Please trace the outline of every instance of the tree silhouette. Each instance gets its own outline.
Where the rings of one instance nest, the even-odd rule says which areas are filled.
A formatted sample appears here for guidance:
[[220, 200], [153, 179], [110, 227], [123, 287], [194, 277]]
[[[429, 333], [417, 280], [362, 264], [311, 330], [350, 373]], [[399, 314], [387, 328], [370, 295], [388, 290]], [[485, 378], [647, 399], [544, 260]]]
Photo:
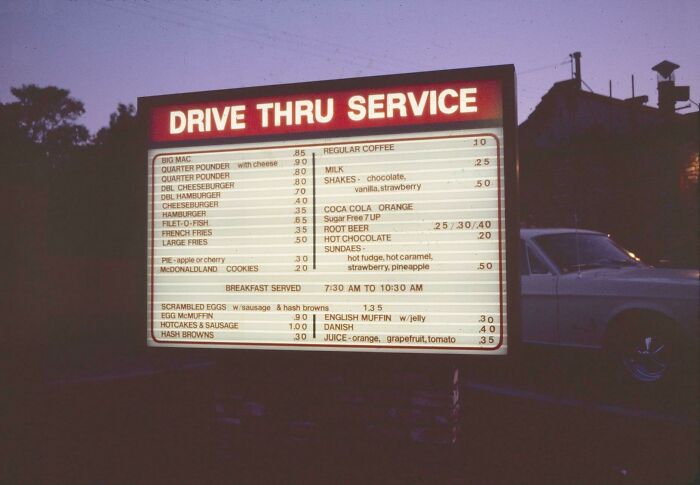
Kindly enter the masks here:
[[0, 103], [0, 158], [3, 166], [12, 165], [27, 165], [29, 162], [44, 158], [43, 151], [39, 145], [32, 142], [20, 125], [20, 107], [18, 103], [12, 103], [4, 104]]
[[53, 166], [70, 160], [75, 156], [76, 148], [85, 145], [89, 140], [89, 133], [86, 127], [75, 122], [86, 111], [82, 102], [70, 96], [70, 91], [53, 86], [41, 87], [32, 84], [11, 88], [11, 92], [17, 100], [0, 106], [0, 143], [3, 153], [8, 156], [5, 161], [25, 162], [47, 160]]
[[12, 94], [17, 98], [20, 109], [20, 126], [34, 143], [48, 143], [64, 136], [75, 143], [85, 142], [88, 138], [88, 132], [84, 126], [75, 124], [76, 120], [85, 113], [83, 102], [69, 96], [70, 91], [52, 86], [42, 88], [30, 83], [19, 88], [11, 88]]
[[117, 111], [111, 114], [108, 127], [101, 128], [94, 137], [93, 142], [96, 146], [106, 151], [113, 151], [118, 153], [130, 147], [132, 143], [138, 147], [138, 130], [136, 116], [136, 110], [133, 104], [127, 104], [119, 103], [117, 107]]

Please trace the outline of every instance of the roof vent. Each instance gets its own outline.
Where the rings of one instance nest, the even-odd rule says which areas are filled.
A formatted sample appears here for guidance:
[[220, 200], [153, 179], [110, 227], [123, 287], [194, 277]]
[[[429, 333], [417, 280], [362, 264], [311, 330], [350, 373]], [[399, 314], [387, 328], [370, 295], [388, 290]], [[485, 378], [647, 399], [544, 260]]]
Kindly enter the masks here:
[[681, 66], [667, 60], [665, 60], [651, 68], [657, 72], [658, 107], [662, 113], [675, 113], [675, 103], [678, 101], [685, 101], [689, 99], [689, 86], [676, 86], [674, 71]]

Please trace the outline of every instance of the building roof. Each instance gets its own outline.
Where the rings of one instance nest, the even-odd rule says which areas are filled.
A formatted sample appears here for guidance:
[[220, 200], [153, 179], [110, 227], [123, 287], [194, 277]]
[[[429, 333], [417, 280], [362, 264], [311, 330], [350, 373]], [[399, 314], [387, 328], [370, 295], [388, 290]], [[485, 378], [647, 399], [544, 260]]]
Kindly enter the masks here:
[[523, 124], [527, 123], [533, 118], [537, 118], [538, 114], [538, 110], [556, 97], [563, 95], [580, 97], [580, 98], [609, 105], [630, 111], [630, 110], [654, 116], [663, 116], [656, 107], [647, 106], [634, 101], [616, 98], [580, 89], [577, 80], [573, 79], [555, 82], [547, 93], [541, 98], [541, 102], [536, 107]]
[[574, 133], [583, 133], [587, 130], [600, 128], [609, 133], [618, 135], [630, 133], [640, 127], [683, 126], [689, 123], [696, 123], [697, 112], [685, 113], [666, 113], [655, 107], [643, 105], [640, 97], [629, 99], [621, 99], [595, 93], [581, 89], [579, 81], [575, 79], [556, 82], [542, 98], [541, 101], [520, 126], [521, 141], [527, 145], [535, 136], [537, 145], [556, 145]]

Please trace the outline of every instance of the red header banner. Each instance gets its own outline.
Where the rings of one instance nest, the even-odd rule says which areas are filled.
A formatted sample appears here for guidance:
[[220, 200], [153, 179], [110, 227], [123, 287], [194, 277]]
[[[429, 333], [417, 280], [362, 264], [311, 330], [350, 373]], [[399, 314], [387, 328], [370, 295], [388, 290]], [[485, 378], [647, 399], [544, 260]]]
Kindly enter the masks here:
[[502, 97], [500, 80], [482, 81], [458, 81], [436, 84], [427, 84], [317, 93], [312, 93], [164, 106], [152, 108], [150, 121], [150, 141], [155, 142], [171, 142], [295, 133], [361, 129], [385, 127], [502, 119]]

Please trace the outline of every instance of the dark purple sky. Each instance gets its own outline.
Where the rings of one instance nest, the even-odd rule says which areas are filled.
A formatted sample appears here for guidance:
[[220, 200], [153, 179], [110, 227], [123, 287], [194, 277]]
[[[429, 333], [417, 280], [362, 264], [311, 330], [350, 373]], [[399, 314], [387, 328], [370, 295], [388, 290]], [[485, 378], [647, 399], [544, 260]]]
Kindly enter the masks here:
[[518, 72], [519, 119], [524, 120], [553, 82], [570, 77], [568, 53], [582, 51], [583, 79], [595, 92], [608, 94], [608, 80], [612, 80], [614, 97], [631, 96], [630, 75], [635, 74], [637, 94], [648, 94], [651, 105], [656, 106], [656, 75], [649, 68], [665, 58], [682, 66], [676, 73], [677, 84], [691, 85], [691, 100], [700, 101], [700, 0], [579, 1], [410, 1], [237, 1], [31, 0], [0, 0], [0, 102], [11, 101], [10, 87], [28, 83], [65, 87], [86, 105], [85, 123], [92, 132], [106, 125], [118, 102], [135, 103], [137, 96], [372, 75], [512, 63]]

